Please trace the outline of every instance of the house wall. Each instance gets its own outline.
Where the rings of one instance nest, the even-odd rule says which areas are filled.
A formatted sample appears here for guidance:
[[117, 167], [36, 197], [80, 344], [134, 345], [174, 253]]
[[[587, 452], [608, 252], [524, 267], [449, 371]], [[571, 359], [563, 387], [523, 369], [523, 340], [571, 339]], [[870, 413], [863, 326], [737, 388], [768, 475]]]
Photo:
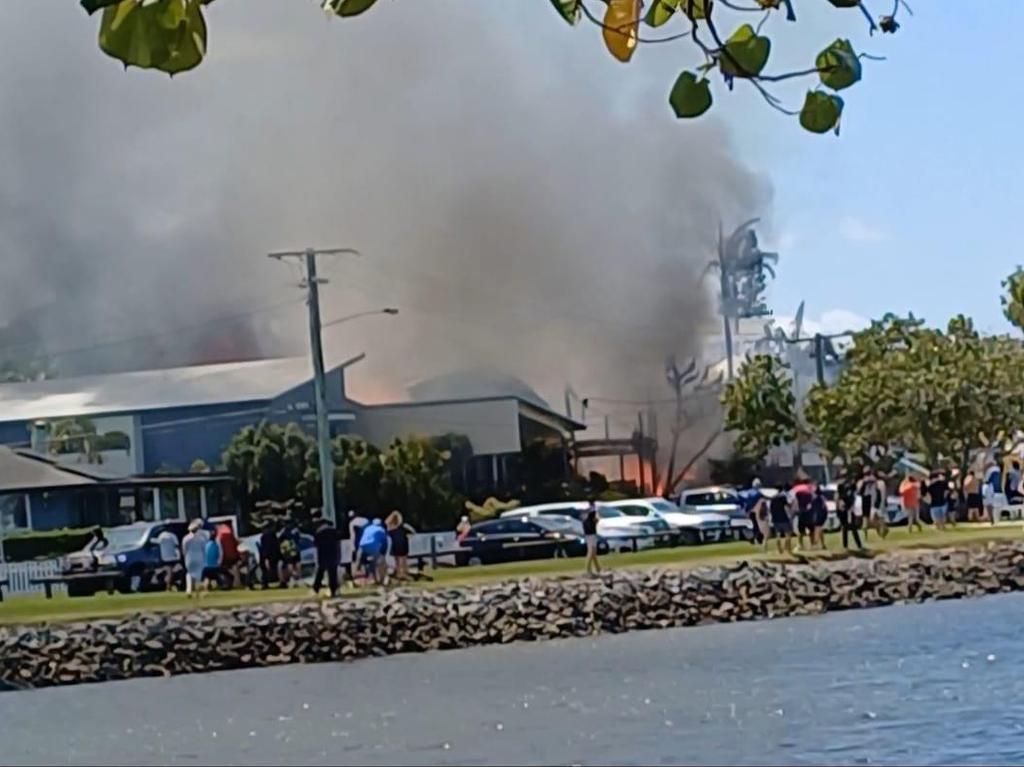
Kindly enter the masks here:
[[218, 466], [223, 451], [234, 435], [243, 427], [257, 423], [267, 415], [267, 402], [254, 402], [172, 408], [142, 413], [143, 452], [145, 461], [144, 472], [150, 473], [169, 468], [186, 472], [196, 459], [201, 459], [211, 467]]

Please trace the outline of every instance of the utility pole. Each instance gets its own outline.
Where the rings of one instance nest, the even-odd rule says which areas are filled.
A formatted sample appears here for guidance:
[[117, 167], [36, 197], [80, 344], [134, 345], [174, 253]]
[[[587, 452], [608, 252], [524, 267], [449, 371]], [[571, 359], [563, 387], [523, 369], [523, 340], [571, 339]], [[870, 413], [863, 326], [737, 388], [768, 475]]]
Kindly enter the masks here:
[[334, 468], [331, 448], [324, 364], [321, 337], [321, 323], [319, 301], [319, 284], [328, 282], [317, 275], [317, 257], [328, 255], [358, 255], [358, 251], [348, 248], [326, 249], [307, 248], [301, 251], [286, 251], [270, 253], [270, 257], [279, 260], [290, 258], [303, 259], [305, 264], [305, 285], [308, 289], [308, 299], [310, 343], [314, 374], [313, 378], [319, 467], [321, 478], [322, 500], [322, 515], [336, 525], [337, 521], [334, 492]]
[[638, 411], [638, 433], [639, 437], [638, 452], [638, 477], [640, 494], [643, 495], [646, 491], [645, 471], [644, 460], [645, 447], [644, 443], [645, 437], [644, 432], [643, 411]]

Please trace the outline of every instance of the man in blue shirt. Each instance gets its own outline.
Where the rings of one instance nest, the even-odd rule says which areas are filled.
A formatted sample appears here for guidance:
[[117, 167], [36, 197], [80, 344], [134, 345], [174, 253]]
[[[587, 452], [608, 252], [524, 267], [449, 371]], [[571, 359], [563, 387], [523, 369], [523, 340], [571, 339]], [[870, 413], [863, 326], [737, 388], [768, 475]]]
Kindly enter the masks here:
[[763, 499], [761, 491], [761, 481], [756, 477], [752, 482], [751, 487], [746, 490], [740, 491], [740, 497], [745, 511], [752, 525], [753, 532], [753, 536], [751, 540], [751, 544], [758, 545], [764, 543], [764, 536], [762, 532], [757, 513], [759, 505]]
[[380, 585], [384, 582], [386, 575], [386, 560], [388, 536], [379, 518], [374, 518], [372, 522], [364, 528], [359, 541], [359, 555], [367, 580], [372, 578], [376, 584]]

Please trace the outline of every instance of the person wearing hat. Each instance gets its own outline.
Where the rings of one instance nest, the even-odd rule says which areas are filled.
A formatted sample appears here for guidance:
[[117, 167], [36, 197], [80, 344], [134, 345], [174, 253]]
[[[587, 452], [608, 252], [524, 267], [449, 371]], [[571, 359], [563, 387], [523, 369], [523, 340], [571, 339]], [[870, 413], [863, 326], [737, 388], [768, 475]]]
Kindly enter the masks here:
[[207, 536], [202, 527], [202, 519], [193, 519], [189, 524], [187, 533], [182, 540], [182, 553], [186, 574], [186, 593], [190, 596], [198, 592], [198, 588], [201, 584], [206, 563], [206, 550]]

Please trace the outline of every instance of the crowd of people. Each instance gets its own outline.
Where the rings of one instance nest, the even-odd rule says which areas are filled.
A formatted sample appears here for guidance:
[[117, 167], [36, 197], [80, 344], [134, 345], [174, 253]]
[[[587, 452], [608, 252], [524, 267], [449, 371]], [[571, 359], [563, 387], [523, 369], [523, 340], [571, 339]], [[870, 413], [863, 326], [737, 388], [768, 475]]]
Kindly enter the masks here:
[[[994, 462], [980, 474], [970, 469], [961, 477], [957, 470], [937, 469], [920, 478], [910, 473], [903, 477], [896, 488], [901, 509], [911, 532], [924, 530], [922, 521], [930, 521], [939, 531], [955, 525], [959, 521], [996, 523], [997, 519], [996, 499], [1001, 494], [1007, 504], [1020, 503], [1024, 498], [1020, 463], [1014, 460], [1005, 475]], [[780, 554], [802, 549], [826, 549], [825, 533], [830, 514], [824, 489], [803, 475], [793, 483], [784, 483], [770, 493], [764, 491], [758, 478], [742, 496], [754, 533], [753, 542], [767, 550], [773, 539]], [[890, 481], [869, 467], [860, 472], [843, 472], [838, 476], [834, 498], [836, 519], [840, 528], [843, 548], [863, 549], [870, 530], [885, 540], [889, 532], [888, 504]]]

